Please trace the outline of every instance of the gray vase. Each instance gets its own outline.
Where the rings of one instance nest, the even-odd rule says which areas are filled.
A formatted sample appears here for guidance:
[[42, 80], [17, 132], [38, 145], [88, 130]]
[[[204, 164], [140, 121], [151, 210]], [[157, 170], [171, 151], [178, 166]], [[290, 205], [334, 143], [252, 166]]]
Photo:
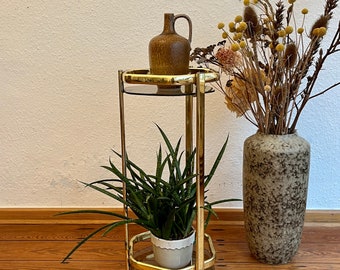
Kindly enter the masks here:
[[308, 142], [296, 134], [280, 135], [266, 135], [259, 132], [246, 139], [244, 146], [243, 169], [243, 187], [244, 213], [246, 236], [249, 248], [252, 254], [258, 261], [269, 264], [284, 264], [289, 262], [295, 255], [300, 245], [306, 206], [309, 173], [310, 161], [310, 146]]

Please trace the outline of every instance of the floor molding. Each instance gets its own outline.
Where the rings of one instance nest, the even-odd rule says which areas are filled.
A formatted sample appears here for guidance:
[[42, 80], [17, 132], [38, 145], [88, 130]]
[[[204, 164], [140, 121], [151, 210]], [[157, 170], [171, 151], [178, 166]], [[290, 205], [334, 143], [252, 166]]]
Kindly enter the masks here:
[[[100, 224], [107, 223], [108, 220], [112, 220], [112, 217], [108, 216], [91, 214], [79, 214], [58, 216], [57, 214], [68, 211], [79, 210], [79, 208], [0, 208], [0, 224]], [[336, 226], [340, 226], [340, 210], [307, 210], [305, 219], [305, 223], [309, 224], [318, 223], [325, 223], [330, 225], [334, 223]], [[218, 218], [213, 217], [211, 222], [233, 222], [238, 223], [243, 222], [243, 209], [215, 208]], [[104, 208], [95, 208], [93, 209], [112, 211], [123, 213], [122, 208], [110, 208], [112, 209]]]

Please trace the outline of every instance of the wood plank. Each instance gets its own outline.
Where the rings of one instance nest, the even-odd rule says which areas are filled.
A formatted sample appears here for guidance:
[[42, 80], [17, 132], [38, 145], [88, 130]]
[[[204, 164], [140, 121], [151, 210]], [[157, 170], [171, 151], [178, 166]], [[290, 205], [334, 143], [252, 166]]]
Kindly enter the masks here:
[[[110, 216], [94, 214], [81, 214], [63, 215], [57, 216], [57, 214], [64, 212], [76, 210], [80, 210], [82, 208], [26, 208], [4, 208], [0, 210], [0, 224], [55, 224], [59, 223], [70, 224], [92, 224], [102, 224], [107, 223], [108, 220], [115, 220]], [[103, 210], [108, 211], [113, 210], [123, 214], [123, 209], [119, 208], [105, 208], [103, 209], [95, 208], [95, 210]]]
[[29, 261], [0, 261], [1, 270], [35, 270], [39, 269], [46, 270], [88, 270], [105, 270], [126, 269], [125, 261], [78, 261], [74, 260], [72, 263], [62, 264], [58, 261], [48, 261], [50, 260], [42, 261], [31, 260]]
[[[1, 270], [38, 270], [36, 269], [49, 270], [95, 270], [99, 269], [102, 270], [107, 270], [126, 269], [125, 262], [123, 261], [94, 261], [96, 262], [88, 261], [72, 261], [72, 263], [64, 264], [54, 261], [3, 261], [0, 262]], [[297, 264], [275, 265], [269, 265], [258, 263], [215, 263], [215, 270], [275, 270], [339, 270], [339, 266], [335, 266], [330, 263], [314, 264], [313, 265], [301, 263]]]
[[[107, 222], [107, 220], [112, 220], [112, 217], [108, 216], [91, 214], [82, 214], [59, 216], [55, 215], [62, 212], [82, 209], [80, 208], [0, 208], [0, 224], [54, 224], [58, 223], [71, 224], [103, 224]], [[307, 223], [340, 223], [340, 210], [307, 210], [305, 221]], [[218, 218], [212, 217], [212, 223], [217, 222], [243, 222], [243, 209], [221, 208], [215, 208]], [[123, 213], [123, 208], [93, 208], [99, 210], [113, 211]]]
[[[305, 263], [312, 264], [320, 264], [326, 262], [331, 262], [340, 266], [340, 243], [336, 244], [310, 243], [302, 243], [297, 254], [295, 256], [293, 262]], [[227, 263], [239, 263], [237, 262], [255, 263], [256, 261], [251, 255], [248, 248], [246, 243], [220, 243], [215, 245], [216, 253], [217, 253], [216, 260], [219, 263], [223, 262]]]
[[327, 263], [327, 262], [320, 264], [298, 263], [295, 264], [291, 263], [283, 265], [268, 265], [256, 262], [254, 263], [216, 263], [215, 266], [215, 270], [226, 270], [224, 269], [233, 270], [264, 270], [262, 269], [269, 270], [323, 270], [338, 270], [340, 269], [340, 265], [338, 266], [331, 263]]
[[[213, 235], [213, 242], [220, 242], [237, 243], [246, 242], [245, 231], [243, 225], [231, 225], [219, 224], [215, 224], [212, 226], [209, 225], [206, 231], [209, 235]], [[329, 226], [322, 227], [308, 226], [308, 225], [304, 227], [302, 237], [302, 242], [307, 243], [340, 243], [340, 226], [336, 227], [327, 227]]]
[[[74, 247], [77, 242], [69, 241], [70, 242], [60, 241], [2, 241], [0, 245], [0, 266], [2, 261], [23, 261], [36, 260], [47, 261], [52, 260], [61, 262], [70, 250]], [[72, 260], [93, 261], [100, 261], [104, 260], [108, 261], [112, 260], [123, 261], [125, 257], [125, 249], [123, 241], [119, 242], [113, 241], [112, 242], [106, 241], [88, 241], [87, 243], [76, 251], [72, 257]]]
[[[0, 261], [1, 270], [38, 270], [36, 269], [49, 270], [95, 270], [99, 269], [102, 270], [107, 270], [126, 269], [125, 262], [123, 261], [72, 261], [72, 263], [64, 264], [54, 261]], [[258, 263], [215, 263], [215, 270], [275, 270], [340, 270], [339, 266], [335, 266], [330, 263], [314, 264], [313, 265], [301, 263], [297, 264], [275, 265], [269, 265]]]
[[[75, 241], [2, 241], [0, 247], [0, 262], [9, 260], [18, 261], [34, 259], [35, 260], [54, 260], [59, 261], [73, 248], [76, 243]], [[83, 260], [87, 261], [104, 260], [124, 260], [124, 243], [116, 241], [89, 241], [74, 254], [72, 260]], [[294, 261], [316, 264], [324, 262], [330, 262], [340, 264], [340, 243], [302, 243], [297, 255], [295, 256]], [[251, 256], [246, 243], [234, 243], [226, 241], [227, 242], [216, 242], [214, 245], [217, 255], [215, 260], [219, 263], [225, 262], [232, 263], [242, 262], [253, 263], [257, 262]]]
[[[0, 224], [0, 240], [15, 241], [69, 241], [82, 239], [88, 235], [93, 231], [102, 225], [96, 224], [84, 224], [80, 225], [72, 224], [58, 224], [54, 225], [48, 224], [44, 224], [40, 225], [36, 224], [14, 225], [16, 226]], [[104, 237], [102, 233], [100, 233], [92, 239], [104, 241], [124, 241], [125, 233], [125, 228], [126, 227], [122, 226], [115, 229]], [[131, 236], [140, 233], [146, 230], [136, 225], [129, 226], [129, 231]]]
[[[48, 224], [38, 225], [37, 224], [33, 225], [29, 224], [25, 225], [0, 225], [0, 240], [15, 241], [49, 241], [69, 241], [82, 239], [101, 225], [96, 224], [84, 224], [80, 225], [72, 224], [62, 224], [52, 225]], [[238, 243], [246, 241], [245, 236], [244, 227], [239, 225], [214, 224], [213, 226], [208, 226], [206, 231], [209, 235], [213, 235], [213, 242], [225, 242]], [[306, 243], [340, 243], [340, 227], [323, 227], [305, 226], [303, 232], [302, 241]], [[100, 234], [91, 239], [103, 241], [123, 241], [125, 234], [125, 227], [118, 227], [104, 237]], [[129, 230], [130, 236], [132, 236], [142, 232], [144, 229], [136, 225], [130, 225]]]

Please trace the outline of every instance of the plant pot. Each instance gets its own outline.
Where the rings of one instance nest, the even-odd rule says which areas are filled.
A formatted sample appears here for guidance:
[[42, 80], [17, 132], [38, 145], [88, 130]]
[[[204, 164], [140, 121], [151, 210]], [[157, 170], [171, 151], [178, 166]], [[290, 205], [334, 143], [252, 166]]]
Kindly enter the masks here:
[[153, 245], [154, 259], [161, 267], [165, 267], [171, 269], [176, 269], [187, 266], [191, 262], [192, 258], [193, 250], [193, 246], [195, 239], [195, 231], [193, 231], [188, 237], [183, 239], [177, 240], [165, 240], [157, 237], [151, 234], [151, 241]]
[[243, 169], [243, 189], [245, 229], [249, 248], [253, 256], [260, 262], [271, 264], [281, 264], [288, 263], [295, 255], [300, 245], [306, 206], [310, 161], [310, 146], [308, 142], [296, 134], [280, 135], [268, 135], [257, 133], [246, 139], [244, 146]]

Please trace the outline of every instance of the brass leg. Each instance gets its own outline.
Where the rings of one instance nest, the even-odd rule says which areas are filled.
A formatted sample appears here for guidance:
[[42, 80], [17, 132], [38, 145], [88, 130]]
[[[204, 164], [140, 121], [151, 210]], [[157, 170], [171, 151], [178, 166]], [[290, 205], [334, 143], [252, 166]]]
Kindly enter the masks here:
[[[186, 148], [186, 159], [188, 159], [191, 154], [193, 150], [193, 95], [189, 95], [185, 97], [185, 107], [186, 111], [185, 118], [185, 128]], [[185, 89], [186, 93], [192, 93], [193, 86], [192, 84], [190, 85], [185, 86]], [[187, 173], [190, 174], [190, 172]]]
[[198, 73], [196, 76], [197, 100], [196, 106], [197, 110], [196, 113], [197, 117], [196, 122], [196, 149], [197, 153], [196, 158], [197, 180], [196, 179], [197, 191], [197, 196], [196, 200], [197, 208], [197, 220], [196, 253], [196, 270], [200, 270], [204, 269], [204, 208], [203, 210], [204, 202], [204, 134], [204, 129], [205, 123], [204, 119], [205, 101], [205, 81], [204, 74]]
[[[122, 172], [125, 176], [126, 174], [126, 152], [125, 131], [125, 126], [124, 105], [124, 87], [122, 75], [123, 75], [123, 71], [119, 69], [118, 73], [119, 79], [118, 77], [119, 83], [119, 93], [120, 115], [120, 119], [121, 141], [121, 145], [122, 165]], [[128, 224], [126, 224], [125, 227], [125, 240], [126, 262], [126, 269], [129, 270], [129, 242], [129, 237]], [[126, 186], [127, 185], [123, 184], [123, 195], [124, 201], [126, 198]], [[127, 218], [128, 216], [128, 207], [124, 205], [124, 211]]]

